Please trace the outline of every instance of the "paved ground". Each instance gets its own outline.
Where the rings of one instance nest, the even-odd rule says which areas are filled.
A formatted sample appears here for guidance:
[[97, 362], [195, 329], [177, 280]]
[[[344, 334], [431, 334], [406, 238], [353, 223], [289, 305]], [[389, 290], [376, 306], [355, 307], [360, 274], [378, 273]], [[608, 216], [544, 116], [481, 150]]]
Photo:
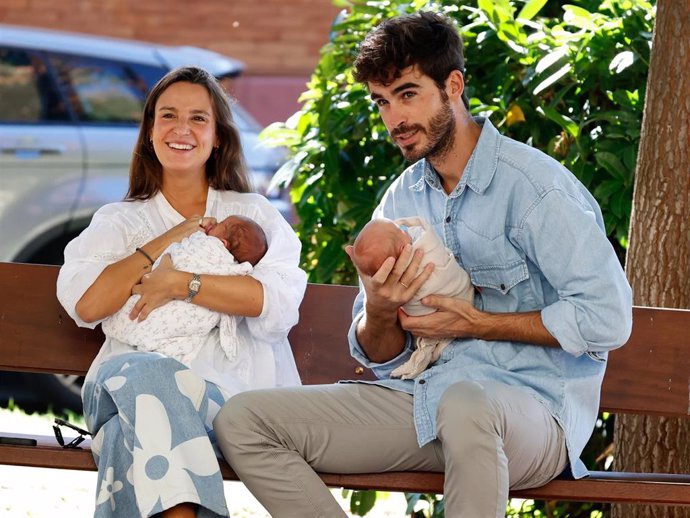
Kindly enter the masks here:
[[[0, 518], [86, 518], [92, 516], [94, 494], [96, 482], [95, 473], [88, 472], [7, 466], [0, 465]], [[226, 498], [233, 518], [264, 518], [269, 516], [266, 512], [240, 482], [225, 482]], [[42, 434], [52, 434], [51, 418], [45, 416], [27, 415], [21, 412], [0, 409], [0, 430]], [[406, 505], [402, 494], [385, 494], [379, 493], [379, 501], [373, 511], [368, 514], [366, 518], [384, 518], [403, 517]], [[340, 497], [341, 490], [332, 490], [345, 509], [348, 504]]]

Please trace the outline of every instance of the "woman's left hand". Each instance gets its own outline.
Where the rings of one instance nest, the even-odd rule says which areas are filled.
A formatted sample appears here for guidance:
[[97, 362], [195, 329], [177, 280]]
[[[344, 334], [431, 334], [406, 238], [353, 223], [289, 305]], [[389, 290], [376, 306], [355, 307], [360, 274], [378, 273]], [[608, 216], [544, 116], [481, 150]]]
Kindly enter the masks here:
[[139, 298], [129, 315], [130, 319], [141, 321], [145, 320], [152, 311], [161, 306], [174, 299], [174, 293], [173, 288], [177, 279], [176, 275], [178, 271], [174, 269], [172, 260], [169, 254], [165, 254], [156, 268], [142, 277], [140, 283], [135, 285], [132, 289], [132, 294], [140, 294]]

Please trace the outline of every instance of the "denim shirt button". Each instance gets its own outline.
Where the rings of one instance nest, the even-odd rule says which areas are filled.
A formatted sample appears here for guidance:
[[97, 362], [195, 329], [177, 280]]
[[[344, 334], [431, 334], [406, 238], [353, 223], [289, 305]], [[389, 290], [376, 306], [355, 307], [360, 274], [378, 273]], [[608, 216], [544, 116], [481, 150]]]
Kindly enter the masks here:
[[505, 284], [501, 283], [503, 284], [500, 284], [500, 289], [503, 291], [505, 291], [506, 287], [505, 288]]
[[422, 379], [417, 382], [421, 385], [426, 383], [425, 379]]
[[450, 215], [449, 217], [448, 215], [445, 220], [446, 223], [450, 223], [451, 219]]

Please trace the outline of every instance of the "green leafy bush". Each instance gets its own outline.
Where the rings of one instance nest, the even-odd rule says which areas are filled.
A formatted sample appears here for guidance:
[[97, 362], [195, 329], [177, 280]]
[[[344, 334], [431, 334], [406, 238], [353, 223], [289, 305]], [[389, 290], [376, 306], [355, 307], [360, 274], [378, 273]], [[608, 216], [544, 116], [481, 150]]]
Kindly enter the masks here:
[[622, 255], [627, 242], [627, 229], [631, 208], [633, 177], [640, 132], [653, 23], [653, 5], [645, 0], [576, 0], [557, 9], [545, 0], [514, 1], [508, 0], [449, 1], [438, 3], [427, 0], [395, 0], [340, 4], [347, 8], [334, 24], [330, 42], [321, 50], [321, 58], [302, 98], [302, 109], [285, 122], [268, 127], [264, 134], [268, 141], [288, 148], [292, 156], [275, 180], [291, 184], [291, 194], [300, 222], [295, 226], [303, 243], [302, 265], [313, 282], [355, 284], [355, 272], [343, 249], [367, 221], [386, 188], [404, 168], [403, 158], [390, 140], [365, 87], [354, 82], [350, 69], [359, 43], [371, 28], [385, 18], [422, 9], [442, 11], [457, 20], [466, 45], [467, 89], [473, 114], [489, 116], [500, 132], [548, 152], [576, 174], [595, 195], [604, 212], [608, 234]]

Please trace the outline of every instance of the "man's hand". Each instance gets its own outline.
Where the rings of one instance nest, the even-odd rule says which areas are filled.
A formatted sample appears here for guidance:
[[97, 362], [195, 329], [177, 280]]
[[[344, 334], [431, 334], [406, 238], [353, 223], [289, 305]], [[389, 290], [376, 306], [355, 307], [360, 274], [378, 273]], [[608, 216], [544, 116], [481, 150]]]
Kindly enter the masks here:
[[174, 293], [173, 288], [179, 281], [178, 274], [181, 273], [175, 270], [171, 258], [169, 254], [165, 254], [162, 258], [158, 266], [150, 273], [143, 276], [139, 284], [136, 284], [132, 289], [132, 294], [139, 294], [140, 298], [136, 303], [129, 316], [132, 320], [137, 319], [141, 321], [145, 320], [150, 313], [155, 309], [174, 299]]
[[[401, 353], [405, 343], [405, 334], [398, 321], [398, 309], [410, 300], [433, 271], [433, 265], [429, 265], [417, 276], [417, 272], [424, 253], [419, 251], [413, 254], [411, 245], [406, 245], [397, 259], [393, 257], [387, 258], [377, 272], [371, 278], [358, 271], [366, 294], [365, 312], [357, 327], [357, 338], [368, 358], [375, 362], [382, 363], [391, 359]], [[347, 247], [346, 251], [352, 259], [352, 247]]]
[[401, 308], [398, 312], [399, 321], [403, 329], [417, 336], [436, 338], [475, 338], [488, 341], [511, 341], [540, 346], [560, 347], [559, 343], [544, 326], [539, 311], [519, 313], [491, 313], [479, 310], [467, 301], [438, 296], [428, 296], [421, 300], [423, 304], [438, 310], [430, 315], [414, 317], [406, 315]]
[[431, 295], [421, 300], [422, 304], [437, 309], [434, 313], [422, 316], [409, 316], [400, 308], [398, 315], [402, 328], [416, 336], [432, 338], [459, 338], [480, 337], [482, 325], [486, 320], [486, 314], [478, 310], [469, 302], [448, 297], [435, 296]]
[[[433, 270], [433, 264], [428, 264], [421, 273], [417, 275], [418, 268], [423, 257], [423, 253], [420, 249], [413, 253], [412, 246], [408, 244], [403, 249], [397, 260], [393, 257], [387, 258], [376, 273], [372, 277], [362, 274], [358, 269], [358, 274], [362, 282], [367, 300], [367, 310], [378, 314], [395, 313], [399, 307], [410, 301], [418, 290], [430, 276]], [[352, 260], [352, 246], [348, 246], [345, 251]]]

